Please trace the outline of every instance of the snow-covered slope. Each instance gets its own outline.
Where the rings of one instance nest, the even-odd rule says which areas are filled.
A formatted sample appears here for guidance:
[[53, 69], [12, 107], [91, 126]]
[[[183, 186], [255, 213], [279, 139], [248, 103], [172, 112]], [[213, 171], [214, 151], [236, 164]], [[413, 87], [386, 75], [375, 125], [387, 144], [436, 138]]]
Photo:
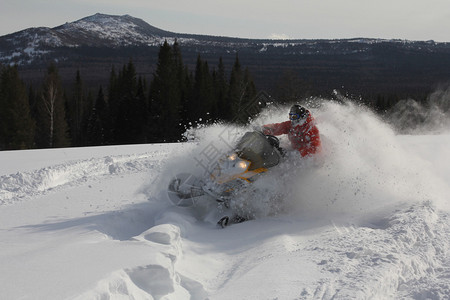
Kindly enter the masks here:
[[[258, 211], [255, 219], [220, 229], [197, 211], [173, 207], [167, 199], [165, 188], [170, 175], [182, 171], [201, 171], [199, 164], [208, 145], [222, 151], [222, 140], [246, 129], [214, 126], [194, 132], [198, 140], [194, 143], [125, 146], [0, 152], [0, 266], [0, 298], [5, 299], [448, 299], [450, 292], [450, 222], [449, 196], [450, 164], [448, 157], [450, 135], [416, 136], [398, 136], [372, 114], [352, 105], [337, 105], [330, 103], [314, 111], [323, 138], [324, 154], [320, 161], [292, 160], [268, 174], [261, 184], [265, 190], [249, 199]], [[285, 108], [262, 115], [256, 124], [285, 120]], [[268, 200], [267, 195], [279, 195], [276, 207], [257, 206]]]
[[72, 46], [89, 45], [93, 46], [98, 45], [102, 46], [107, 45], [111, 47], [135, 45], [159, 45], [164, 42], [164, 38], [171, 37], [175, 34], [153, 27], [140, 19], [135, 18], [128, 15], [120, 16], [114, 16], [102, 14], [95, 14], [95, 15], [87, 17], [71, 23], [67, 23], [53, 29], [60, 37], [63, 44], [67, 46]]
[[93, 47], [112, 48], [131, 46], [158, 46], [163, 43], [165, 39], [173, 42], [176, 34], [159, 29], [148, 24], [140, 19], [132, 17], [128, 15], [118, 16], [100, 14], [96, 14], [85, 18], [53, 28], [40, 27], [38, 28], [30, 28], [19, 32], [4, 36], [0, 38], [0, 62], [7, 64], [16, 64], [20, 65], [29, 64], [43, 60], [48, 56], [54, 56], [53, 60], [65, 60], [64, 56], [52, 54], [56, 49], [68, 49], [80, 47]]

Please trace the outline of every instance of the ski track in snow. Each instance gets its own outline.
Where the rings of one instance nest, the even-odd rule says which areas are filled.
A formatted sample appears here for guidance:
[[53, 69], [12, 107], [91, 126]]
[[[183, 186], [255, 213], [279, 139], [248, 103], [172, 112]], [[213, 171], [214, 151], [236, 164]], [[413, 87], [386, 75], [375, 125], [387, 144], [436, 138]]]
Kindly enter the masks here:
[[[79, 284], [79, 290], [58, 290], [58, 285], [37, 286], [35, 293], [45, 299], [55, 299], [56, 289], [64, 299], [302, 299], [397, 299], [431, 300], [450, 299], [450, 214], [425, 193], [419, 201], [402, 201], [387, 207], [371, 210], [363, 204], [359, 209], [364, 210], [364, 215], [358, 215], [358, 208], [353, 208], [347, 219], [341, 217], [342, 209], [333, 201], [316, 205], [302, 213], [280, 211], [274, 215], [268, 215], [220, 230], [216, 226], [197, 217], [191, 210], [172, 207], [160, 192], [165, 190], [163, 177], [175, 170], [171, 156], [175, 153], [185, 160], [191, 153], [193, 144], [180, 144], [177, 149], [153, 150], [140, 154], [112, 155], [69, 161], [29, 171], [21, 171], [0, 177], [0, 209], [26, 204], [46, 197], [53, 202], [51, 195], [63, 191], [75, 190], [82, 185], [108, 184], [140, 174], [149, 174], [152, 181], [143, 187], [136, 184], [122, 188], [132, 194], [139, 190], [147, 198], [144, 203], [101, 215], [92, 213], [89, 217], [54, 221], [44, 220], [42, 224], [24, 225], [0, 231], [8, 239], [17, 232], [30, 239], [30, 250], [44, 237], [55, 244], [67, 240], [82, 254], [89, 253], [86, 263], [79, 266], [79, 275], [91, 276], [89, 284], [82, 282], [66, 283], [67, 287]], [[104, 255], [105, 250], [111, 257], [111, 268], [95, 269], [96, 260]], [[0, 291], [0, 296], [35, 299], [28, 294], [20, 294], [20, 288]], [[65, 263], [61, 249], [53, 245], [56, 258], [63, 267]], [[4, 261], [15, 257], [4, 242]], [[364, 194], [342, 193], [345, 198], [353, 194], [358, 201], [364, 202]], [[82, 260], [73, 252], [68, 252], [74, 260]], [[368, 183], [363, 181], [357, 188], [364, 189]], [[63, 282], [65, 275], [52, 275]], [[0, 284], [9, 287], [11, 282], [2, 282], [0, 277]], [[74, 192], [74, 198], [82, 194]], [[102, 194], [93, 194], [97, 199]], [[333, 213], [333, 204], [338, 208]], [[442, 174], [449, 172], [441, 169]]]
[[26, 172], [18, 172], [14, 174], [0, 176], [0, 205], [12, 204], [23, 199], [27, 199], [44, 194], [56, 189], [61, 189], [76, 185], [81, 183], [99, 179], [105, 176], [116, 175], [123, 175], [140, 172], [151, 169], [159, 168], [160, 160], [166, 157], [153, 153], [147, 153], [138, 155], [109, 156], [75, 161], [42, 168], [34, 171]]

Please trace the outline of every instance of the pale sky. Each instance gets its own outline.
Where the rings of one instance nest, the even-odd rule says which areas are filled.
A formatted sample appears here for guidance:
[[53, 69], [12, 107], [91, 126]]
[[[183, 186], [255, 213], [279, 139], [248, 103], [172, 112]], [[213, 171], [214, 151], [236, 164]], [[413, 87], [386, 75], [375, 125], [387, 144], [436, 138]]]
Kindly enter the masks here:
[[366, 37], [364, 38], [374, 38], [420, 40], [434, 40], [438, 42], [450, 42], [450, 0], [270, 0], [252, 1], [248, 0], [90, 0], [0, 0], [0, 36], [31, 27], [54, 27], [98, 13], [121, 15], [127, 14], [142, 19], [151, 25], [161, 29], [179, 33], [201, 34], [248, 38], [330, 39]]

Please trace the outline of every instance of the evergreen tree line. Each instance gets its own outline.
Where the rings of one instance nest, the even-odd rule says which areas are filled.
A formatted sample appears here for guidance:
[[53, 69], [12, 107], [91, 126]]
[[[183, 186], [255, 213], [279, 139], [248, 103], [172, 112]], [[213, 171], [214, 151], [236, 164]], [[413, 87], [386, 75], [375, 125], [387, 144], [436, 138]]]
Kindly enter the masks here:
[[180, 46], [176, 41], [172, 46], [166, 42], [160, 47], [156, 69], [149, 84], [143, 76], [138, 76], [132, 60], [117, 71], [113, 66], [106, 90], [101, 85], [96, 93], [87, 92], [84, 87], [82, 77], [79, 71], [75, 74], [74, 84], [70, 91], [63, 89], [57, 67], [53, 65], [49, 66], [42, 84], [37, 90], [27, 86], [20, 78], [17, 66], [5, 66], [1, 69], [0, 88], [0, 150], [61, 147], [72, 146], [85, 146], [179, 141], [187, 127], [219, 121], [245, 123], [252, 114], [257, 113], [259, 108], [253, 105], [256, 94], [255, 85], [248, 70], [242, 67], [237, 56], [228, 77], [221, 57], [216, 67], [211, 68], [207, 61], [198, 56], [194, 72], [183, 63]]

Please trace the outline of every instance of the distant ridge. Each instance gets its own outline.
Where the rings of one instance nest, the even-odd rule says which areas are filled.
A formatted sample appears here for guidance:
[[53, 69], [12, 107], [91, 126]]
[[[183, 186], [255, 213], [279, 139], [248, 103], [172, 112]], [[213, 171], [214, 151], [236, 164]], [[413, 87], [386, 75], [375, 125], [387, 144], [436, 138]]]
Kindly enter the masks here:
[[151, 78], [159, 47], [165, 40], [172, 44], [176, 39], [181, 46], [184, 62], [189, 65], [194, 65], [199, 54], [214, 66], [221, 56], [226, 64], [231, 65], [238, 53], [241, 64], [249, 68], [259, 89], [269, 90], [273, 89], [284, 73], [289, 70], [320, 92], [329, 92], [334, 89], [343, 87], [352, 93], [359, 94], [429, 92], [436, 84], [450, 80], [450, 43], [437, 43], [433, 41], [416, 41], [364, 38], [325, 40], [304, 39], [288, 40], [251, 39], [176, 33], [163, 30], [153, 26], [140, 19], [127, 15], [118, 16], [99, 13], [52, 28], [40, 27], [27, 29], [0, 37], [0, 64], [9, 65], [19, 65], [22, 76], [28, 81], [38, 80], [51, 61], [57, 63], [64, 81], [69, 82], [78, 68], [84, 72], [87, 83], [94, 86], [105, 81], [109, 75], [112, 65], [125, 63], [131, 58], [137, 63], [140, 74]]

